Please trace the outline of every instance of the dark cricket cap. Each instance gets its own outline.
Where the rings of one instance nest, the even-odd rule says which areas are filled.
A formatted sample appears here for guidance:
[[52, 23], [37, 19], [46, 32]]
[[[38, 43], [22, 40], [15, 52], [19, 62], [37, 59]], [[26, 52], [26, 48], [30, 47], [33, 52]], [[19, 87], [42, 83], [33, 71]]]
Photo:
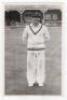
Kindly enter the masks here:
[[23, 13], [23, 19], [27, 18], [26, 17], [39, 18], [40, 18], [41, 21], [43, 18], [43, 13], [39, 10], [25, 10]]

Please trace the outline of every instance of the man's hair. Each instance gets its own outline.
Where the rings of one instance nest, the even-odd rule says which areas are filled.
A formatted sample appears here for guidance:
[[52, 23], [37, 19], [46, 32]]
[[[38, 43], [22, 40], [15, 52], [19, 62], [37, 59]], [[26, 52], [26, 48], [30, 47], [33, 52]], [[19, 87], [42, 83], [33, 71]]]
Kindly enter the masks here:
[[43, 13], [39, 10], [25, 10], [23, 13], [23, 19], [25, 23], [25, 18], [29, 17], [28, 18], [30, 17], [33, 18], [39, 18], [41, 23], [43, 19]]

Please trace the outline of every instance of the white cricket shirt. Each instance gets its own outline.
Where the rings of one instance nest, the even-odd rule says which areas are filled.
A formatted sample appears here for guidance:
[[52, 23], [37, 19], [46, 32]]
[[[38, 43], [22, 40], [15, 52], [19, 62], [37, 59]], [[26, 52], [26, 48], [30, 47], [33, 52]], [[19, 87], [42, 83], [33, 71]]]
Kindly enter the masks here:
[[32, 26], [34, 25], [32, 24], [29, 25], [28, 24], [24, 30], [23, 35], [23, 40], [27, 39], [27, 47], [30, 48], [45, 48], [45, 42], [46, 38], [49, 39], [49, 33], [47, 27], [44, 25], [40, 24], [36, 27]]

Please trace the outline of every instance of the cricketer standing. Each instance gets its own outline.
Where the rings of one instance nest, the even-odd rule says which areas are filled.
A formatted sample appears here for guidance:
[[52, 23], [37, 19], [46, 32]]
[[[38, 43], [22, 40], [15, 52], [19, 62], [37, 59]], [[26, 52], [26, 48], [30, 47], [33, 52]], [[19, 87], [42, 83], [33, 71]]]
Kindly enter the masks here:
[[28, 86], [34, 86], [35, 83], [39, 84], [37, 85], [40, 86], [44, 86], [46, 76], [45, 63], [45, 52], [46, 50], [45, 41], [50, 39], [50, 37], [47, 27], [44, 25], [42, 23], [43, 17], [42, 19], [42, 14], [41, 12], [41, 16], [36, 15], [36, 13], [33, 14], [36, 16], [32, 16], [31, 14], [32, 18], [31, 22], [28, 26], [27, 24], [24, 30], [22, 35], [23, 41], [23, 43], [26, 39], [27, 41], [27, 78]]

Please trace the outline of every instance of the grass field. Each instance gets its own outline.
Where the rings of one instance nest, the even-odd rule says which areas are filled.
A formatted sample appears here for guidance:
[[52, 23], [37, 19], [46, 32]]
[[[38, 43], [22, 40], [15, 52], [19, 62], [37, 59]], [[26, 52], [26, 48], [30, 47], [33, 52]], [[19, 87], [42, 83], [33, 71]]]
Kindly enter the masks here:
[[29, 87], [27, 86], [26, 73], [26, 45], [23, 45], [22, 38], [23, 28], [19, 27], [18, 28], [14, 28], [6, 27], [5, 30], [5, 93], [11, 95], [32, 95], [30, 94], [37, 95], [61, 95], [61, 71], [62, 73], [61, 68], [61, 27], [50, 27], [48, 28], [50, 33], [51, 40], [46, 43], [46, 82], [44, 86], [45, 87]]

